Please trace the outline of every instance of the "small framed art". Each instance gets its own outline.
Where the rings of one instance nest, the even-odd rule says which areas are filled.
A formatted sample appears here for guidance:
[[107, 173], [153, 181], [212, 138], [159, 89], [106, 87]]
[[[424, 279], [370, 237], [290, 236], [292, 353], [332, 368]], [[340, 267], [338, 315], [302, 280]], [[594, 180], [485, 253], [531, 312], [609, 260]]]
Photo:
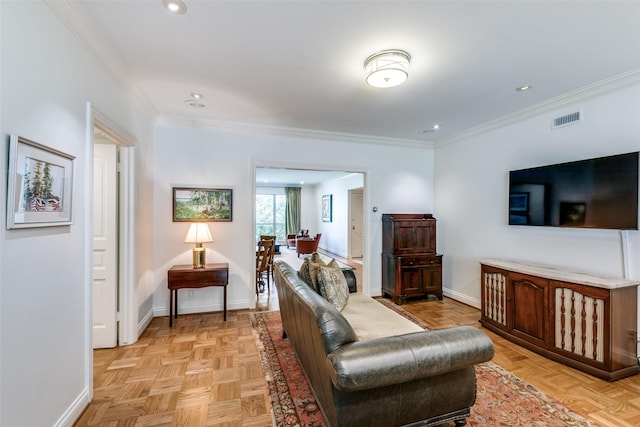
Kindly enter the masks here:
[[75, 157], [17, 135], [11, 135], [10, 139], [7, 199], [7, 229], [70, 225], [72, 221], [72, 209], [73, 169]]
[[332, 195], [323, 195], [322, 198], [322, 221], [325, 222], [332, 222]]

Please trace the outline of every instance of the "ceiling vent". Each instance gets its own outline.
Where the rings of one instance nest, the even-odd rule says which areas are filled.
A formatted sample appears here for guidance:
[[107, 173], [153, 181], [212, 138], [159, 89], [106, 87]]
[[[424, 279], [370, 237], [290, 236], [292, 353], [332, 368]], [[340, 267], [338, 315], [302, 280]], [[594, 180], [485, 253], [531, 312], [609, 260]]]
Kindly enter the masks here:
[[558, 117], [554, 118], [552, 125], [552, 129], [554, 129], [562, 127], [580, 122], [583, 120], [583, 115], [581, 110], [576, 112], [575, 112]]

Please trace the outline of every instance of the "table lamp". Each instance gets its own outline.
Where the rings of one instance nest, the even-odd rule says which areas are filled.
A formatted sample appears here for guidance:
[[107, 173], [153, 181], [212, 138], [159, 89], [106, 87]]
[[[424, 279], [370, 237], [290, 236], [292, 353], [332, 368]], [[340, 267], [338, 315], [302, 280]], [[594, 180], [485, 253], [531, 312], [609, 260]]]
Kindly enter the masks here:
[[186, 243], [195, 243], [196, 245], [193, 251], [193, 268], [204, 268], [206, 263], [205, 256], [206, 251], [202, 244], [206, 242], [213, 242], [212, 237], [209, 229], [207, 223], [192, 223], [189, 229], [186, 237], [184, 241]]

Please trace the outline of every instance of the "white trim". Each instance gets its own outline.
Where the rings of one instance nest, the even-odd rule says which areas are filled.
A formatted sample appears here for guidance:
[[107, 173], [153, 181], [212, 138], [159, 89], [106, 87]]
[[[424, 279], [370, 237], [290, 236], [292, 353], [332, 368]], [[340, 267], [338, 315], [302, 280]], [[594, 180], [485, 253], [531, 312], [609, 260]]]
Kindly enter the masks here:
[[138, 339], [137, 322], [138, 314], [137, 310], [136, 285], [136, 222], [135, 171], [135, 147], [121, 147], [120, 152], [119, 218], [119, 302], [120, 321], [119, 326], [119, 345], [134, 344]]
[[93, 327], [92, 323], [93, 313], [93, 234], [93, 128], [94, 118], [91, 103], [87, 101], [86, 106], [86, 144], [87, 160], [85, 163], [86, 191], [85, 203], [84, 210], [86, 214], [85, 229], [85, 262], [84, 260], [85, 270], [85, 353], [84, 357], [85, 363], [85, 377], [84, 386], [87, 391], [89, 402], [93, 396], [93, 341], [92, 337]]
[[[136, 230], [135, 223], [137, 210], [135, 203], [135, 150], [136, 140], [88, 102], [87, 107], [88, 125], [88, 147], [87, 176], [92, 180], [93, 172], [93, 133], [94, 127], [103, 132], [120, 147], [120, 171], [119, 198], [119, 241], [118, 246], [119, 280], [119, 307], [120, 317], [118, 345], [135, 343], [139, 336], [137, 327], [138, 320], [136, 290]], [[89, 292], [88, 307], [89, 314], [87, 322], [91, 330], [92, 307], [91, 274], [93, 261], [91, 252], [93, 231], [92, 207], [93, 207], [92, 183], [88, 186], [87, 205], [89, 214], [87, 224], [87, 260]], [[93, 360], [91, 359], [89, 376], [92, 382], [93, 372]], [[90, 347], [93, 340], [89, 339]], [[92, 348], [90, 351], [92, 359]]]
[[[256, 229], [255, 199], [257, 186], [255, 177], [257, 168], [274, 168], [307, 170], [330, 171], [341, 171], [353, 173], [361, 173], [363, 176], [363, 203], [364, 221], [363, 226], [366, 231], [363, 237], [363, 265], [362, 269], [363, 293], [370, 296], [377, 296], [381, 295], [381, 289], [372, 290], [370, 277], [371, 271], [370, 256], [373, 251], [369, 249], [371, 215], [365, 214], [371, 210], [370, 204], [371, 196], [371, 170], [367, 168], [345, 165], [311, 164], [307, 163], [303, 164], [292, 162], [267, 161], [252, 159], [250, 174], [253, 185], [253, 191], [251, 192], [252, 220], [252, 230]], [[255, 308], [255, 288], [250, 287], [249, 308]], [[248, 261], [252, 266], [255, 261], [255, 246], [252, 245]], [[251, 277], [249, 282], [254, 286], [255, 278]]]
[[91, 400], [92, 390], [85, 388], [69, 407], [67, 409], [59, 419], [55, 422], [54, 427], [69, 427], [73, 426], [76, 420], [80, 417], [82, 413], [89, 404]]
[[264, 125], [226, 121], [197, 117], [161, 115], [156, 120], [155, 125], [166, 126], [200, 128], [262, 134], [268, 134], [307, 139], [334, 140], [344, 142], [354, 142], [358, 143], [413, 147], [428, 148], [433, 148], [434, 144], [430, 141], [386, 137], [319, 130]]
[[481, 309], [481, 301], [477, 299], [473, 298], [461, 293], [452, 290], [447, 288], [443, 288], [443, 294], [448, 297], [460, 302], [478, 309]]
[[486, 122], [480, 125], [460, 132], [448, 137], [435, 141], [435, 147], [439, 147], [453, 143], [519, 122], [566, 106], [584, 101], [588, 99], [632, 85], [640, 83], [640, 68], [636, 68], [626, 72], [592, 84], [583, 87], [514, 112], [500, 118]]
[[153, 319], [154, 317], [154, 310], [152, 309], [147, 312], [147, 313], [143, 318], [138, 324], [137, 329], [137, 337], [141, 336], [144, 331], [149, 325]]
[[[224, 308], [222, 300], [222, 287], [213, 286], [215, 287], [203, 288], [201, 289], [219, 289], [220, 291], [220, 302], [208, 304], [203, 304], [189, 305], [188, 302], [183, 302], [184, 298], [180, 297], [181, 302], [179, 308], [178, 315], [200, 313], [223, 312]], [[227, 312], [234, 310], [243, 310], [247, 309], [246, 301], [240, 300], [229, 302], [227, 302]], [[163, 306], [161, 307], [156, 307], [152, 309], [152, 317], [162, 317], [169, 316], [169, 312], [170, 310], [168, 306]], [[255, 301], [255, 287], [251, 287], [253, 298]], [[275, 292], [275, 288], [273, 286], [270, 292]]]

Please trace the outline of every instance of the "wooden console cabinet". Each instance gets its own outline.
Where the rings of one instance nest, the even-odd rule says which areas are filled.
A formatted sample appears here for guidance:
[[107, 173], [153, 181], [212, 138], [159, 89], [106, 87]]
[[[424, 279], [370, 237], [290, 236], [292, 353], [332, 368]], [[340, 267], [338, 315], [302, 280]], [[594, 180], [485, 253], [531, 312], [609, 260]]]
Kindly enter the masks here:
[[492, 331], [522, 346], [552, 359], [606, 380], [612, 381], [639, 373], [637, 354], [637, 288], [640, 282], [625, 279], [604, 277], [522, 262], [490, 259], [481, 261], [481, 324]]
[[434, 294], [438, 299], [442, 300], [442, 255], [436, 254], [436, 219], [430, 214], [382, 214], [383, 227], [382, 276], [382, 293], [389, 296], [397, 303], [403, 303], [409, 298], [423, 298]]

